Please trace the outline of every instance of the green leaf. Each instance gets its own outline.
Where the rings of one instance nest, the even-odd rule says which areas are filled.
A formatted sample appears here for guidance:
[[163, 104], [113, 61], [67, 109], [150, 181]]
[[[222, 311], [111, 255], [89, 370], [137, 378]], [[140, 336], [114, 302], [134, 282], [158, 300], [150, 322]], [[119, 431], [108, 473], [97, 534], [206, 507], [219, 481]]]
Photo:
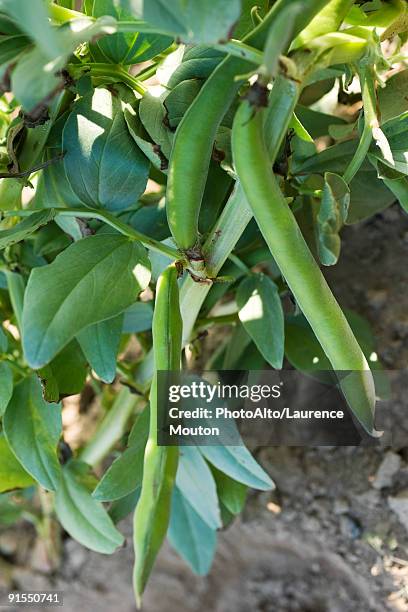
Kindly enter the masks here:
[[52, 222], [47, 225], [47, 226], [40, 229], [36, 234], [33, 241], [34, 254], [40, 257], [51, 256], [51, 257], [63, 250], [73, 242], [59, 227], [56, 223]]
[[220, 62], [225, 57], [225, 53], [205, 45], [195, 45], [186, 49], [183, 58], [182, 62], [173, 73], [169, 79], [168, 86], [173, 88], [180, 83], [188, 79], [207, 79]]
[[236, 299], [239, 309], [239, 319], [267, 362], [275, 368], [281, 369], [284, 355], [284, 316], [278, 289], [274, 282], [267, 276], [263, 274], [254, 274], [244, 279], [240, 284], [237, 292]]
[[[91, 45], [91, 49], [94, 55], [96, 50], [102, 57], [101, 61], [110, 61], [116, 64], [131, 64], [140, 63], [151, 59], [163, 51], [170, 46], [173, 40], [172, 38], [158, 34], [144, 34], [136, 32], [128, 34], [115, 34], [98, 40], [95, 45]], [[99, 17], [106, 15], [110, 15], [119, 21], [123, 20], [131, 20], [132, 15], [129, 11], [119, 7], [113, 0], [93, 0], [92, 16]]]
[[[14, 94], [26, 111], [32, 111], [39, 105], [49, 101], [49, 97], [55, 95], [63, 86], [61, 71], [65, 66], [67, 59], [81, 43], [86, 42], [102, 34], [109, 34], [115, 31], [116, 23], [111, 17], [106, 16], [94, 21], [89, 19], [73, 20], [66, 23], [58, 30], [54, 28], [48, 30], [54, 36], [45, 35], [43, 40], [50, 41], [52, 37], [58, 44], [52, 43], [52, 48], [46, 48], [37, 40], [37, 45], [34, 49], [30, 48], [21, 56], [11, 75], [12, 89]], [[40, 0], [34, 0], [39, 2], [44, 3]]]
[[137, 145], [143, 152], [153, 165], [156, 168], [162, 172], [166, 172], [168, 167], [168, 160], [162, 152], [160, 146], [154, 142], [152, 142], [140, 119], [139, 114], [133, 108], [127, 107], [124, 111], [124, 115], [129, 132], [132, 137], [135, 141]]
[[[37, 207], [56, 207], [60, 208], [67, 207], [77, 207], [83, 205], [79, 197], [74, 193], [66, 175], [62, 158], [59, 162], [52, 163], [43, 170], [38, 185], [34, 201]], [[70, 112], [66, 112], [56, 120], [51, 129], [44, 149], [43, 162], [49, 161], [62, 153], [62, 132]], [[63, 221], [72, 223], [76, 220], [67, 218]], [[60, 225], [61, 218], [57, 218], [56, 222]]]
[[16, 386], [12, 397], [7, 407], [3, 420], [4, 433], [13, 452], [29, 474], [34, 478], [45, 488], [49, 490], [57, 490], [61, 471], [57, 456], [57, 445], [62, 431], [61, 414], [61, 409], [59, 405], [51, 405], [43, 400], [40, 383], [34, 375], [25, 379]]
[[30, 45], [30, 41], [27, 37], [20, 34], [6, 36], [0, 35], [0, 74], [2, 77], [9, 67], [11, 63], [17, 59], [22, 51], [25, 50], [28, 45]]
[[61, 42], [55, 29], [50, 26], [47, 12], [45, 4], [42, 0], [30, 0], [29, 4], [24, 0], [1, 0], [0, 5], [0, 10], [5, 11], [15, 21], [19, 28], [25, 32], [31, 39], [35, 41], [44, 54], [49, 60], [60, 54], [63, 48]]
[[111, 318], [121, 313], [136, 300], [139, 293], [148, 285], [150, 278], [150, 265], [145, 250], [139, 243], [117, 235], [95, 235], [83, 239], [73, 244], [56, 258], [53, 263], [33, 270], [30, 276], [26, 290], [23, 315], [23, 345], [26, 358], [32, 369], [38, 369], [50, 362], [52, 358], [82, 330], [89, 325]]
[[147, 407], [135, 423], [129, 436], [128, 447], [112, 464], [105, 473], [93, 493], [94, 498], [101, 501], [108, 501], [120, 499], [130, 494], [141, 485], [143, 473], [143, 465], [145, 448], [147, 440], [149, 427], [149, 410]]
[[181, 121], [187, 110], [198, 94], [202, 86], [202, 82], [196, 79], [189, 80], [185, 80], [172, 89], [172, 90], [164, 100], [164, 106], [167, 111], [166, 122], [172, 130], [175, 130]]
[[[23, 488], [31, 486], [35, 482], [32, 478], [24, 469], [11, 450], [3, 433], [0, 433], [0, 492], [2, 492], [18, 488]], [[1, 508], [0, 510], [0, 517], [1, 515]]]
[[212, 472], [216, 483], [218, 496], [221, 502], [231, 514], [236, 515], [240, 513], [244, 507], [247, 495], [247, 486], [231, 478], [216, 468], [212, 466]]
[[349, 212], [346, 223], [346, 225], [354, 224], [371, 217], [387, 208], [395, 202], [395, 197], [383, 181], [379, 180], [375, 172], [359, 172], [354, 178], [350, 185], [351, 193], [351, 198]]
[[392, 76], [388, 79], [384, 88], [379, 88], [377, 93], [378, 97], [378, 103], [381, 110], [381, 117], [383, 122], [386, 122], [391, 119], [395, 118], [408, 111], [408, 100], [406, 94], [408, 87], [408, 70], [404, 70]]
[[203, 446], [199, 447], [201, 452], [205, 459], [219, 470], [229, 476], [233, 479], [255, 489], [264, 490], [269, 490], [275, 488], [271, 479], [256, 461], [246, 447], [242, 446], [230, 446], [226, 447], [220, 446]]
[[12, 272], [8, 270], [4, 271], [6, 277], [8, 289], [10, 300], [19, 329], [21, 333], [22, 325], [22, 315], [25, 291], [25, 283], [24, 279], [22, 275], [16, 272]]
[[347, 128], [350, 126], [344, 120], [338, 117], [313, 110], [306, 106], [298, 105], [296, 108], [296, 115], [302, 124], [314, 139], [316, 138], [330, 134], [330, 127], [334, 126], [338, 128]]
[[[44, 397], [47, 401], [58, 401], [64, 397], [80, 393], [83, 389], [88, 371], [85, 358], [77, 341], [73, 340], [51, 361], [49, 365], [39, 371], [44, 386], [45, 384]], [[55, 399], [55, 389], [57, 389], [58, 395]]]
[[215, 554], [217, 537], [215, 530], [208, 526], [183, 495], [176, 485], [172, 495], [171, 514], [168, 533], [169, 542], [175, 549], [189, 564], [194, 572], [199, 575], [203, 575], [207, 574], [210, 568]]
[[136, 333], [150, 330], [152, 328], [153, 308], [150, 302], [137, 302], [131, 306], [124, 312], [123, 329], [123, 333]]
[[408, 111], [402, 115], [389, 121], [382, 126], [382, 130], [377, 130], [385, 141], [385, 148], [382, 142], [378, 139], [376, 145], [372, 147], [372, 154], [390, 168], [402, 174], [408, 175]]
[[165, 159], [169, 160], [174, 134], [166, 126], [166, 110], [163, 102], [160, 97], [155, 97], [148, 93], [143, 96], [139, 106], [139, 113], [140, 119], [145, 129], [153, 141], [160, 149], [155, 150], [160, 152], [160, 157], [164, 156]]
[[63, 467], [60, 485], [56, 492], [55, 499], [55, 508], [57, 516], [63, 527], [69, 534], [73, 538], [91, 550], [105, 554], [110, 554], [123, 544], [124, 538], [114, 526], [112, 521], [108, 514], [100, 503], [94, 499], [80, 477], [75, 467], [75, 462], [71, 461]]
[[377, 159], [373, 156], [369, 154], [369, 157], [377, 171], [379, 177], [398, 200], [402, 208], [408, 213], [408, 177], [390, 168]]
[[110, 506], [108, 511], [109, 515], [114, 523], [115, 524], [127, 517], [128, 515], [134, 511], [140, 496], [141, 488], [140, 486], [133, 491], [124, 497], [114, 501]]
[[116, 317], [90, 326], [84, 329], [77, 335], [77, 339], [87, 360], [94, 371], [101, 380], [107, 383], [112, 383], [116, 375], [116, 363], [122, 331], [123, 321], [123, 313]]
[[[15, 503], [16, 493], [15, 491], [11, 493], [4, 493], [0, 495], [0, 524], [2, 527], [12, 525], [18, 522], [21, 518], [24, 511], [24, 506], [19, 506]], [[24, 493], [25, 491], [21, 492]], [[0, 469], [1, 472], [1, 466]]]
[[89, 207], [101, 207], [113, 211], [123, 210], [137, 203], [138, 199], [145, 189], [147, 183], [149, 168], [149, 161], [136, 144], [128, 131], [122, 108], [120, 99], [116, 98], [107, 89], [96, 89], [92, 94], [78, 100], [74, 105], [63, 130], [64, 167], [73, 191], [82, 202]]
[[316, 220], [316, 227], [318, 242], [318, 249], [319, 257], [322, 263], [327, 266], [336, 264], [340, 255], [341, 245], [341, 241], [339, 233], [347, 218], [350, 201], [350, 191], [348, 185], [340, 176], [329, 172], [325, 174], [325, 180], [322, 198], [318, 214]]
[[180, 39], [184, 42], [205, 43], [211, 44], [228, 39], [231, 29], [240, 17], [241, 5], [240, 0], [230, 0], [226, 2], [222, 0], [203, 0], [199, 3], [195, 2], [185, 2], [185, 0], [174, 0], [170, 3], [165, 0], [120, 0], [120, 4], [128, 9], [132, 9], [135, 17], [143, 19], [153, 26]]
[[192, 447], [184, 446], [180, 452], [179, 463], [176, 479], [176, 485], [183, 496], [202, 519], [210, 528], [215, 529], [221, 527], [221, 521], [215, 482], [210, 469], [200, 453], [196, 448]]
[[12, 396], [13, 390], [13, 374], [11, 368], [7, 362], [0, 362], [0, 417], [2, 417]]

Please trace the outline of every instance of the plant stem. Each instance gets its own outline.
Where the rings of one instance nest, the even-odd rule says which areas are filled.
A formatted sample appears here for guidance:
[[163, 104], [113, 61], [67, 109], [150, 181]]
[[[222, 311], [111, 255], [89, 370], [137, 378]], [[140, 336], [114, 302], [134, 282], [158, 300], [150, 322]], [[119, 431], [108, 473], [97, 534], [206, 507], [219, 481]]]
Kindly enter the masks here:
[[250, 62], [258, 66], [263, 63], [263, 52], [260, 51], [238, 40], [231, 39], [226, 42], [214, 45], [214, 48], [221, 51], [239, 58], [248, 60]]
[[[124, 235], [131, 239], [140, 241], [145, 246], [150, 249], [160, 253], [168, 257], [173, 260], [179, 260], [183, 261], [183, 258], [179, 251], [175, 248], [164, 244], [139, 232], [113, 215], [106, 211], [99, 211], [94, 209], [56, 208], [54, 211], [56, 216], [82, 218], [91, 218], [99, 220], [106, 223]], [[7, 211], [3, 213], [4, 217], [16, 216], [17, 217], [26, 217], [45, 209], [28, 209], [22, 210]]]
[[111, 408], [102, 421], [94, 435], [82, 451], [80, 455], [81, 460], [93, 467], [100, 463], [109, 453], [113, 447], [120, 439], [126, 430], [126, 426], [130, 417], [134, 411], [137, 404], [141, 398], [131, 394], [127, 388], [122, 388], [115, 400]]
[[368, 153], [373, 137], [373, 129], [378, 128], [379, 126], [376, 109], [376, 100], [375, 81], [372, 67], [368, 67], [360, 72], [360, 80], [362, 92], [364, 115], [364, 128], [356, 151], [353, 157], [345, 171], [343, 177], [346, 183], [349, 184], [357, 173], [362, 165]]
[[154, 64], [146, 68], [137, 74], [136, 77], [139, 82], [144, 81], [150, 78], [156, 74], [157, 69], [157, 65], [155, 62]]
[[234, 325], [239, 320], [238, 316], [235, 312], [234, 314], [223, 315], [205, 318], [201, 319], [197, 319], [196, 325], [196, 329], [204, 329], [210, 327], [214, 325]]
[[132, 33], [136, 32], [145, 33], [153, 33], [165, 36], [171, 36], [168, 30], [161, 29], [146, 22], [142, 20], [138, 20], [124, 20], [117, 23], [117, 33]]
[[250, 268], [238, 257], [235, 255], [231, 253], [228, 258], [231, 262], [235, 264], [244, 274], [248, 274], [250, 272]]
[[90, 63], [88, 64], [71, 64], [67, 66], [67, 68], [72, 76], [76, 78], [84, 73], [94, 77], [111, 79], [115, 82], [123, 82], [143, 96], [147, 91], [140, 81], [128, 72], [121, 66], [107, 63]]
[[54, 493], [45, 490], [40, 485], [38, 488], [38, 492], [42, 513], [42, 518], [36, 522], [36, 527], [38, 532], [44, 543], [48, 562], [51, 569], [55, 570], [59, 567], [61, 558], [61, 530], [59, 525], [54, 516]]
[[[234, 190], [203, 248], [203, 252], [209, 277], [215, 278], [237, 243], [252, 217], [252, 212], [247, 202], [240, 184], [236, 184]], [[188, 343], [201, 307], [213, 283], [202, 283], [194, 281], [191, 277], [187, 277], [182, 285], [180, 293], [180, 305], [183, 321], [183, 345]]]

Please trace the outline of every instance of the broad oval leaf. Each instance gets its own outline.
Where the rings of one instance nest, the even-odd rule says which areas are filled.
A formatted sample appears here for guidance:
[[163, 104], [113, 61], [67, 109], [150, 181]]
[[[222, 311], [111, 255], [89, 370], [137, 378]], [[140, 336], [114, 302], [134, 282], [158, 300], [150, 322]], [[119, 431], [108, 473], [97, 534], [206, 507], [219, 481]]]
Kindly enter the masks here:
[[87, 237], [73, 244], [64, 251], [49, 265], [34, 269], [31, 274], [26, 289], [23, 314], [23, 348], [28, 363], [34, 369], [38, 369], [50, 362], [52, 358], [82, 330], [88, 326], [116, 316], [136, 301], [138, 295], [150, 282], [150, 265], [145, 249], [137, 242], [118, 235], [107, 234]]
[[87, 362], [77, 341], [73, 340], [46, 366], [37, 371], [39, 377], [43, 388], [43, 396], [46, 401], [51, 402], [58, 402], [64, 397], [80, 393], [83, 389], [88, 371]]
[[[170, 46], [173, 40], [171, 37], [153, 33], [151, 34], [144, 34], [136, 32], [127, 34], [114, 34], [108, 37], [104, 37], [91, 46], [92, 52], [96, 59], [103, 62], [107, 60], [117, 64], [131, 64], [140, 63], [151, 59], [163, 51]], [[106, 15], [110, 15], [119, 21], [124, 20], [130, 21], [132, 17], [131, 12], [118, 6], [118, 3], [113, 0], [93, 0], [92, 15], [95, 17], [100, 17]], [[99, 60], [99, 54], [102, 58]]]
[[180, 450], [179, 464], [176, 479], [176, 485], [183, 496], [189, 503], [195, 511], [210, 528], [215, 529], [221, 527], [220, 511], [218, 501], [215, 482], [210, 469], [198, 450], [193, 447], [185, 446]]
[[139, 301], [134, 304], [125, 311], [123, 323], [123, 333], [136, 333], [150, 330], [152, 328], [153, 310], [151, 303], [147, 302], [141, 302]]
[[59, 405], [49, 404], [42, 398], [41, 385], [35, 375], [25, 379], [15, 387], [13, 395], [7, 407], [3, 420], [4, 432], [10, 447], [17, 458], [27, 472], [45, 488], [49, 490], [56, 490], [59, 483], [61, 471], [57, 456], [57, 445], [62, 431], [61, 410]]
[[3, 433], [0, 433], [0, 493], [18, 488], [23, 488], [31, 486], [34, 482], [31, 476], [27, 473], [10, 448], [6, 439]]
[[123, 313], [109, 320], [99, 322], [84, 329], [77, 335], [77, 339], [87, 360], [94, 371], [101, 380], [107, 383], [112, 383], [116, 375], [116, 364], [123, 324]]
[[336, 264], [340, 255], [341, 245], [341, 241], [339, 233], [347, 218], [350, 201], [350, 191], [348, 186], [341, 176], [329, 172], [325, 174], [325, 180], [322, 198], [317, 218], [317, 223], [318, 251], [320, 260], [322, 264], [327, 266]]
[[172, 498], [171, 513], [168, 535], [170, 543], [175, 549], [189, 564], [194, 572], [199, 575], [203, 575], [207, 574], [211, 566], [215, 553], [217, 537], [215, 530], [210, 527], [195, 510], [176, 485], [173, 490]]
[[243, 280], [239, 286], [236, 298], [239, 309], [239, 318], [248, 333], [267, 362], [273, 367], [278, 369], [282, 368], [284, 353], [284, 316], [278, 289], [275, 283], [267, 276], [262, 273], [250, 276]]
[[76, 196], [88, 207], [101, 207], [113, 211], [123, 210], [135, 204], [146, 187], [149, 169], [149, 161], [129, 134], [124, 116], [120, 99], [115, 97], [108, 90], [98, 88], [91, 94], [80, 99], [74, 104], [63, 130], [64, 165], [67, 177]]
[[110, 517], [101, 504], [93, 498], [81, 477], [80, 471], [76, 467], [77, 462], [70, 462], [63, 468], [61, 481], [55, 496], [55, 507], [58, 518], [65, 530], [76, 540], [88, 548], [99, 553], [110, 554], [123, 544], [124, 539], [122, 535], [115, 527]]
[[274, 483], [262, 468], [255, 460], [243, 444], [242, 446], [201, 446], [200, 451], [207, 461], [213, 465], [219, 470], [229, 476], [233, 479], [255, 489], [264, 490], [270, 490], [274, 488]]
[[218, 496], [220, 501], [231, 514], [235, 515], [240, 513], [244, 507], [247, 495], [247, 486], [233, 479], [213, 466], [212, 467], [212, 472], [216, 483]]

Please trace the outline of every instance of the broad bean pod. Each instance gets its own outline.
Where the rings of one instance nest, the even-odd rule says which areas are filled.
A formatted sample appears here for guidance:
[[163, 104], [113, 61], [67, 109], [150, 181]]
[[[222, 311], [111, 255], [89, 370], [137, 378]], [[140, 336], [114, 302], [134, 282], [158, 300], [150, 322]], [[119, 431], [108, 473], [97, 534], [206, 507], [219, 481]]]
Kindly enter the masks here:
[[[169, 166], [166, 201], [167, 213], [170, 228], [178, 247], [194, 259], [199, 243], [198, 219], [216, 132], [223, 117], [233, 101], [242, 82], [236, 79], [237, 75], [247, 72], [251, 66], [246, 60], [231, 56], [227, 56], [210, 76], [178, 126], [172, 151]], [[276, 18], [288, 5], [288, 0], [278, 0], [260, 24], [244, 38], [244, 42], [259, 49], [264, 45], [270, 28]], [[294, 0], [292, 3], [303, 4], [294, 24], [293, 37], [298, 34], [327, 3], [321, 0], [309, 0], [302, 3]]]
[[[178, 448], [161, 446], [157, 444], [158, 409], [157, 372], [153, 379], [150, 394], [150, 416], [149, 435], [145, 452], [143, 477], [141, 493], [134, 516], [134, 545], [135, 555], [134, 578], [134, 589], [138, 605], [153, 564], [167, 532], [170, 513], [171, 496], [178, 465]], [[182, 330], [182, 323], [179, 304], [179, 293], [176, 267], [172, 264], [163, 272], [158, 281], [152, 330], [155, 365], [156, 371], [176, 371], [180, 369]]]
[[340, 307], [332, 293], [306, 242], [271, 169], [263, 132], [265, 109], [253, 105], [247, 99], [241, 103], [234, 120], [232, 136], [232, 147], [234, 163], [240, 181], [261, 231], [279, 268], [302, 311], [308, 320], [317, 338], [330, 361], [335, 371], [346, 371], [339, 383], [350, 407], [365, 429], [372, 435], [376, 435], [373, 423], [375, 404], [375, 389], [372, 375], [365, 357]]

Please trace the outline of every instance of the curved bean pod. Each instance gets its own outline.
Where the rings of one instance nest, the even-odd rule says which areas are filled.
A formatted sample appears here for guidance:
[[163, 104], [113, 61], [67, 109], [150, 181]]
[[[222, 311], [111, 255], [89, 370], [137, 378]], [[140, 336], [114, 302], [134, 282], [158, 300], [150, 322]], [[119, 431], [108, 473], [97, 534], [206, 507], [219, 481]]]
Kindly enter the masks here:
[[372, 435], [376, 435], [373, 423], [375, 404], [375, 390], [372, 374], [364, 355], [342, 311], [330, 289], [306, 242], [271, 170], [268, 158], [268, 153], [263, 137], [264, 109], [255, 108], [246, 100], [241, 103], [234, 121], [232, 137], [233, 157], [237, 173], [261, 231], [278, 265], [301, 309], [308, 320], [317, 338], [335, 370], [350, 372], [339, 382], [350, 407], [366, 430]]
[[[234, 99], [241, 84], [235, 80], [237, 75], [247, 72], [252, 67], [248, 62], [236, 57], [229, 56], [222, 61], [209, 78], [179, 124], [176, 134], [169, 165], [166, 201], [168, 220], [171, 231], [179, 248], [191, 255], [193, 259], [199, 243], [198, 219], [216, 132], [223, 117]], [[269, 29], [278, 15], [288, 7], [288, 0], [278, 0], [263, 21], [245, 38], [244, 42], [261, 49], [265, 43]], [[293, 36], [297, 35], [327, 3], [321, 0], [308, 0], [303, 2], [303, 9], [299, 14], [294, 25]]]
[[[149, 436], [145, 450], [143, 480], [141, 493], [134, 517], [134, 545], [135, 555], [134, 578], [134, 589], [138, 605], [152, 567], [167, 532], [170, 513], [171, 496], [178, 465], [178, 447], [157, 446], [158, 413], [157, 373], [153, 378], [150, 394], [150, 417]], [[173, 371], [180, 369], [182, 326], [179, 304], [179, 294], [176, 269], [173, 264], [163, 272], [158, 281], [152, 331], [155, 363], [156, 370]]]

